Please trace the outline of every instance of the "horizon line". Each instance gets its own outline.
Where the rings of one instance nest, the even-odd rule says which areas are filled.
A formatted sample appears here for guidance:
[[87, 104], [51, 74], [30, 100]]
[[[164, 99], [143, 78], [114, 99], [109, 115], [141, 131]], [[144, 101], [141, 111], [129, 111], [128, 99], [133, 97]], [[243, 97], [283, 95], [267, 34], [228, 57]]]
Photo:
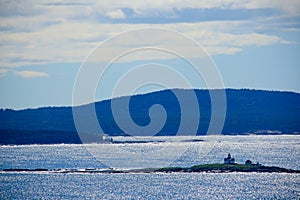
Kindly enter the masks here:
[[200, 90], [204, 91], [217, 90], [246, 90], [272, 92], [292, 93], [296, 94], [300, 94], [300, 90], [299, 92], [288, 90], [273, 90], [269, 89], [253, 88], [215, 88], [211, 89], [205, 88], [171, 88], [167, 89], [155, 90], [147, 92], [142, 92], [130, 95], [124, 95], [112, 97], [110, 98], [96, 99], [92, 102], [89, 102], [83, 103], [79, 105], [73, 105], [71, 102], [71, 105], [44, 105], [29, 107], [14, 108], [10, 107], [0, 107], [0, 111], [10, 110], [15, 111], [29, 110], [47, 108], [61, 108], [76, 107], [83, 106], [96, 103], [113, 100], [126, 97], [132, 97], [136, 96], [149, 94], [166, 91], [169, 90]]

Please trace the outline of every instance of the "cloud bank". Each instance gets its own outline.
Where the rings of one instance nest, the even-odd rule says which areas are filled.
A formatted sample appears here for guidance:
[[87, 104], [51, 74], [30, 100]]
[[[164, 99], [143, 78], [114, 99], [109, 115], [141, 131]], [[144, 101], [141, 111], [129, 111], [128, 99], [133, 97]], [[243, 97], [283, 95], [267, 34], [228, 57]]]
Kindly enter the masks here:
[[[246, 0], [238, 1], [219, 0], [215, 1], [203, 1], [193, 0], [189, 1], [171, 0], [167, 1], [149, 0], [120, 1], [113, 3], [107, 0], [101, 1], [78, 1], [74, 3], [70, 1], [28, 1], [24, 2], [8, 1], [2, 1], [0, 9], [0, 43], [1, 47], [0, 62], [0, 68], [13, 68], [37, 64], [67, 62], [82, 62], [91, 50], [102, 41], [122, 31], [138, 28], [153, 26], [173, 29], [183, 33], [199, 42], [208, 52], [211, 56], [218, 55], [232, 55], [242, 51], [245, 47], [254, 46], [264, 46], [278, 44], [292, 44], [294, 41], [287, 41], [274, 33], [277, 29], [299, 31], [300, 1], [258, 0], [250, 1]], [[130, 39], [116, 46], [113, 48], [130, 48]], [[20, 76], [27, 77], [44, 76], [45, 74], [24, 73]], [[104, 55], [103, 62], [107, 62]]]
[[24, 78], [30, 78], [43, 77], [47, 77], [48, 75], [47, 73], [36, 71], [14, 71], [14, 74], [17, 74], [15, 75], [20, 76]]

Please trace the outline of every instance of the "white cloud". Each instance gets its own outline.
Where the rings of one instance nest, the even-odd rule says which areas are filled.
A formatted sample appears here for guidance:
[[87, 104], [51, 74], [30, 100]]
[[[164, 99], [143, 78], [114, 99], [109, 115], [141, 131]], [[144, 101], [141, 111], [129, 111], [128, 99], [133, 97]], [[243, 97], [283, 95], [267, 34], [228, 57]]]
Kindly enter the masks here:
[[[123, 31], [137, 28], [154, 26], [150, 24], [124, 24], [120, 23], [116, 24], [104, 23], [99, 22], [99, 15], [103, 17], [105, 15], [113, 19], [121, 19], [127, 17], [121, 9], [125, 8], [129, 8], [142, 14], [146, 10], [158, 10], [162, 11], [167, 10], [189, 8], [224, 8], [239, 9], [243, 8], [247, 9], [258, 8], [276, 8], [280, 9], [280, 2], [276, 0], [274, 4], [267, 1], [232, 1], [222, 0], [212, 1], [208, 0], [204, 1], [193, 0], [189, 1], [170, 0], [166, 1], [156, 0], [143, 0], [123, 1], [113, 4], [107, 0], [102, 0], [100, 4], [93, 1], [79, 1], [75, 4], [58, 0], [54, 2], [42, 1], [39, 5], [34, 1], [29, 1], [28, 5], [36, 5], [31, 6], [10, 4], [9, 1], [2, 4], [1, 9], [9, 8], [10, 12], [6, 12], [0, 13], [0, 67], [17, 67], [27, 65], [40, 64], [52, 62], [82, 62], [91, 50], [102, 41]], [[170, 28], [184, 33], [193, 38], [205, 47], [211, 55], [226, 54], [234, 54], [243, 50], [244, 47], [251, 46], [262, 46], [276, 44], [280, 43], [289, 44], [291, 41], [286, 41], [275, 35], [261, 34], [255, 33], [256, 22], [246, 21], [213, 21], [211, 22], [188, 23], [154, 24], [158, 27]], [[281, 7], [287, 12], [296, 12], [291, 9], [298, 9], [298, 3], [294, 1], [290, 1]], [[123, 41], [113, 48], [130, 48], [130, 39]], [[175, 41], [171, 39], [160, 43], [164, 44], [182, 46], [178, 41]], [[143, 37], [147, 37], [147, 35], [139, 36], [143, 43]], [[9, 31], [1, 31], [1, 27], [5, 28]], [[17, 5], [16, 12], [12, 8]], [[191, 51], [191, 56], [197, 56]], [[33, 10], [34, 15], [29, 14]], [[107, 61], [103, 55], [103, 61]]]
[[110, 0], [103, 0], [95, 4], [94, 8], [99, 10], [112, 10], [122, 8], [129, 8], [134, 10], [136, 14], [142, 14], [148, 10], [156, 10], [165, 11], [174, 9], [195, 8], [201, 8], [206, 9], [217, 8], [240, 9], [261, 9], [268, 8], [281, 10], [289, 14], [294, 14], [299, 15], [300, 11], [300, 1], [296, 0], [289, 0], [285, 1], [279, 0], [238, 0], [240, 1], [232, 0], [213, 0], [215, 1], [207, 0], [188, 0], [190, 1], [182, 0], [164, 0], [166, 1], [158, 0], [144, 0], [142, 1], [138, 0], [124, 1], [120, 1], [116, 4], [112, 4]]
[[117, 10], [107, 12], [105, 15], [110, 18], [113, 19], [122, 19], [126, 18], [126, 16], [122, 10], [121, 9], [117, 9]]
[[191, 31], [193, 32], [189, 32], [185, 33], [187, 34], [194, 38], [198, 41], [201, 41], [202, 45], [207, 46], [229, 46], [233, 47], [258, 46], [264, 46], [281, 43], [282, 44], [289, 44], [292, 42], [284, 40], [276, 36], [269, 35], [263, 34], [252, 33], [246, 34], [233, 34], [221, 32], [205, 31]]
[[272, 8], [284, 11], [286, 13], [293, 15], [299, 15], [300, 13], [300, 1], [298, 0], [288, 0], [284, 1], [280, 0], [250, 0], [252, 1], [248, 1], [241, 5], [239, 6], [242, 8], [251, 9], [268, 8]]
[[99, 1], [93, 0], [79, 0], [75, 3], [71, 1], [58, 0], [54, 1], [42, 0], [43, 1], [29, 0], [25, 2], [5, 1], [1, 3], [0, 11], [1, 15], [9, 16], [13, 15], [24, 16], [35, 15], [45, 13], [48, 15], [51, 14], [70, 17], [75, 17], [90, 16], [96, 13], [112, 13], [113, 16], [123, 16], [124, 14], [120, 8], [128, 8], [134, 10], [138, 15], [148, 10], [156, 10], [163, 11], [175, 9], [194, 8], [199, 8], [208, 9], [212, 8], [243, 9], [260, 9], [269, 8], [278, 9], [290, 14], [300, 14], [300, 1], [296, 0], [289, 0], [285, 1], [279, 0], [238, 0], [240, 1], [232, 0], [213, 0], [215, 1], [207, 0], [164, 0], [143, 0], [117, 1], [112, 3], [111, 0], [103, 0]]
[[24, 78], [31, 78], [40, 77], [44, 77], [48, 76], [48, 74], [43, 72], [35, 71], [14, 71], [14, 75], [15, 74]]
[[[123, 31], [131, 30], [132, 29], [152, 26], [147, 24], [103, 24], [83, 22], [66, 22], [50, 26], [43, 29], [31, 32], [24, 32], [7, 34], [5, 33], [0, 33], [0, 43], [4, 44], [0, 52], [0, 66], [5, 67], [16, 67], [24, 65], [39, 64], [49, 62], [82, 62], [92, 49], [102, 41]], [[211, 55], [224, 54], [233, 54], [242, 50], [246, 46], [262, 46], [280, 43], [288, 43], [288, 41], [284, 41], [278, 37], [266, 34], [248, 33], [235, 34], [229, 33], [232, 27], [236, 27], [240, 26], [245, 22], [223, 22], [186, 23], [166, 24], [158, 24], [157, 27], [170, 28], [181, 32], [194, 39], [206, 48], [208, 48]], [[183, 44], [171, 38], [159, 40], [160, 35], [150, 36], [146, 33], [143, 35], [138, 35], [119, 42], [114, 46], [107, 47], [107, 54], [115, 48], [124, 48], [129, 50], [131, 47], [131, 42], [139, 36], [141, 45], [154, 45], [152, 44], [144, 44], [144, 37], [157, 37], [158, 44], [173, 45], [183, 48]], [[25, 19], [19, 19], [14, 23], [26, 23]], [[107, 63], [106, 56], [102, 54], [101, 59]], [[196, 56], [191, 52], [190, 56]]]

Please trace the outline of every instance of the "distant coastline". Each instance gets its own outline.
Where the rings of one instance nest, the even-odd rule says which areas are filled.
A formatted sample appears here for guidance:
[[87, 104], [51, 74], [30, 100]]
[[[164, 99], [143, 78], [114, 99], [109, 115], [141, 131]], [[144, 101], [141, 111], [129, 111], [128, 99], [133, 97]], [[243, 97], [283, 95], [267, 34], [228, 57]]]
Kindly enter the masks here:
[[[223, 135], [247, 135], [251, 134], [262, 135], [300, 134], [300, 93], [241, 89], [226, 89], [227, 102], [226, 117], [222, 132]], [[33, 144], [81, 144], [81, 139], [77, 133], [76, 127], [73, 120], [72, 107], [44, 107], [46, 108], [29, 109], [16, 111], [8, 109], [0, 109], [0, 144], [4, 145]], [[104, 133], [110, 136], [125, 136], [130, 134], [122, 131], [115, 121], [111, 109], [111, 102], [117, 103], [130, 100], [129, 110], [133, 121], [140, 126], [145, 126], [150, 123], [149, 112], [149, 108], [155, 104], [159, 104], [164, 107], [168, 117], [163, 127], [156, 135], [159, 136], [173, 136], [177, 133], [181, 118], [180, 106], [172, 90], [165, 90], [156, 92], [112, 99], [81, 106], [78, 107], [85, 117], [81, 120], [88, 122], [88, 118], [91, 107], [95, 108], [99, 122]], [[194, 116], [191, 108], [191, 112], [186, 116], [190, 121], [199, 120], [199, 127], [197, 131], [187, 129], [182, 131], [185, 133], [191, 133], [194, 135], [205, 135], [208, 129], [211, 118], [211, 107], [210, 92], [218, 92], [219, 90], [196, 90], [174, 89], [183, 96], [189, 96], [188, 93], [195, 92], [198, 99], [200, 114], [200, 119]], [[86, 138], [85, 142], [99, 142], [99, 137], [101, 137], [93, 127], [86, 127], [84, 134]], [[120, 115], [128, 116], [120, 110]], [[124, 124], [127, 120], [132, 120], [124, 117]]]
[[[57, 131], [40, 130], [42, 131], [35, 130], [33, 131], [24, 130], [0, 130], [0, 145], [46, 145], [69, 144], [83, 144], [77, 132]], [[155, 143], [162, 143], [166, 141], [162, 140], [155, 140], [145, 141], [131, 140], [131, 136], [122, 135], [124, 138], [128, 137], [128, 140], [122, 141], [115, 140], [107, 142], [102, 140], [99, 135], [89, 135], [90, 140], [90, 144], [95, 144], [95, 143], [99, 144], [104, 143], [120, 144]], [[218, 136], [236, 136], [241, 135], [245, 136], [258, 135], [300, 135], [299, 133], [292, 133], [294, 134], [289, 133], [271, 134], [250, 133], [246, 134], [222, 134]], [[201, 142], [206, 141], [199, 136], [199, 138], [187, 139], [180, 142]], [[172, 137], [177, 137], [175, 136], [169, 136]], [[116, 137], [118, 136], [113, 136]]]

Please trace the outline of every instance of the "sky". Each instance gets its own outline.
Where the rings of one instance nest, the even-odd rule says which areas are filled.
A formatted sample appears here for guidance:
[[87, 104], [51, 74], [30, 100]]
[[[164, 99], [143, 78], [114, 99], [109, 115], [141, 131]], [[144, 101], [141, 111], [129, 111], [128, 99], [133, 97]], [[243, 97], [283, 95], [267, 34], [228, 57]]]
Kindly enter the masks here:
[[[291, 91], [300, 93], [300, 1], [294, 0], [242, 0], [238, 1], [226, 0], [189, 0], [149, 0], [113, 1], [109, 0], [93, 1], [86, 0], [78, 1], [34, 1], [0, 0], [0, 108], [22, 109], [49, 106], [65, 106], [72, 105], [73, 88], [80, 68], [90, 53], [102, 42], [123, 32], [148, 27], [155, 27], [177, 31], [200, 44], [218, 69], [225, 88], [244, 88], [283, 91]], [[179, 60], [171, 56], [161, 56], [153, 57], [145, 56], [129, 56], [115, 64], [115, 69], [110, 73], [114, 74], [121, 73], [123, 69], [147, 63], [158, 63], [168, 66], [175, 66], [184, 72], [187, 66]], [[132, 50], [132, 41], [128, 39], [120, 42], [107, 49], [107, 54], [117, 48]], [[95, 100], [110, 98], [110, 91], [96, 90], [95, 95]], [[160, 41], [168, 45], [183, 48], [178, 40], [168, 40]], [[154, 37], [146, 32], [141, 36], [135, 36], [134, 41], [139, 37], [142, 44], [144, 38]], [[105, 55], [99, 57], [99, 62], [106, 64], [110, 62]], [[199, 80], [200, 84], [191, 85], [196, 88], [205, 88], [205, 84]], [[156, 87], [145, 87], [143, 92], [151, 92]], [[196, 59], [197, 55], [190, 49], [191, 59]], [[157, 42], [161, 39], [158, 33]]]

